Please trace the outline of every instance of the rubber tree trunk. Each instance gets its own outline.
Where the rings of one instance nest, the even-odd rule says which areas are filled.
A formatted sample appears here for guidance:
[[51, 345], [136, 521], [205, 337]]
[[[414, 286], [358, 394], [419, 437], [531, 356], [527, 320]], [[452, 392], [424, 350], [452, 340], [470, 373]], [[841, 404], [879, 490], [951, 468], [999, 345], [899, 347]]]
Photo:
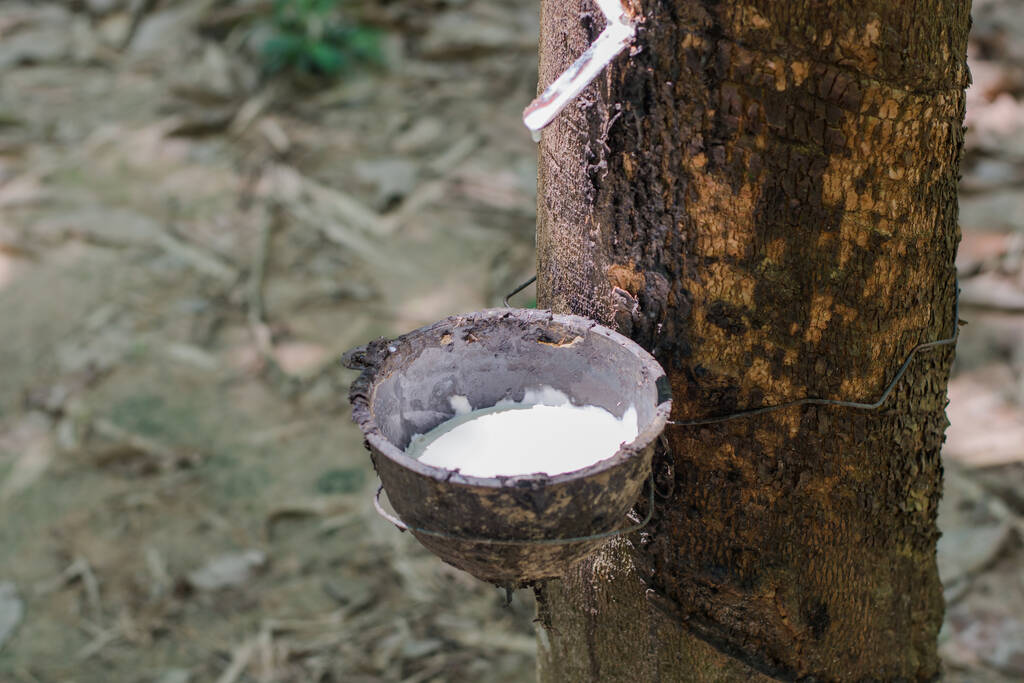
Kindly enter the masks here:
[[[673, 381], [676, 419], [694, 419], [811, 396], [861, 401], [876, 400], [912, 346], [953, 333], [958, 166], [962, 141], [969, 3], [962, 0], [785, 0], [638, 0], [632, 7], [644, 20], [633, 54], [621, 58], [546, 130], [541, 143], [538, 240], [540, 304], [558, 311], [583, 314], [615, 326], [655, 352]], [[935, 558], [947, 381], [953, 351], [947, 347], [919, 354], [887, 404], [878, 411], [809, 406], [703, 427], [670, 427], [656, 465], [658, 498], [654, 520], [645, 533], [613, 544], [561, 581], [539, 588], [540, 678], [545, 681], [926, 680], [939, 675], [936, 641], [944, 606]], [[604, 26], [591, 0], [542, 0], [540, 81], [543, 87], [576, 58]]]

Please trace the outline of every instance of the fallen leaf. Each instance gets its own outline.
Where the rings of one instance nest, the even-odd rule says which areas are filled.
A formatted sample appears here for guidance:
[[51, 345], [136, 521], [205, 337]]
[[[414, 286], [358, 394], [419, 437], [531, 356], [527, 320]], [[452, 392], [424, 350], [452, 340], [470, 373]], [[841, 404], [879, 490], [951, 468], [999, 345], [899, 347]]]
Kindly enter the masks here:
[[1016, 190], [1000, 190], [963, 197], [959, 200], [960, 222], [965, 233], [972, 231], [993, 231], [1016, 232], [1024, 231], [1024, 195]]
[[47, 196], [38, 176], [26, 174], [14, 178], [4, 183], [0, 183], [0, 207], [26, 206], [41, 203]]
[[277, 524], [289, 520], [299, 520], [314, 517], [337, 516], [347, 516], [351, 511], [351, 504], [346, 502], [340, 503], [338, 498], [310, 498], [312, 499], [291, 501], [279, 505], [270, 510], [266, 517], [266, 530], [268, 539], [273, 539]]
[[1024, 293], [1016, 282], [1008, 278], [995, 273], [986, 273], [967, 279], [961, 283], [960, 305], [1016, 313], [1024, 312]]
[[17, 595], [16, 588], [12, 582], [0, 582], [0, 650], [10, 637], [24, 616], [24, 605]]
[[373, 585], [367, 581], [354, 577], [348, 577], [343, 580], [327, 580], [323, 587], [325, 593], [345, 607], [349, 613], [353, 613], [374, 602], [377, 596]]
[[156, 680], [156, 683], [190, 683], [192, 677], [190, 672], [185, 669], [168, 669]]
[[0, 51], [0, 70], [21, 64], [36, 64], [56, 62], [69, 55], [71, 43], [70, 32], [66, 26], [48, 25], [19, 32], [12, 36], [4, 39]]
[[956, 267], [960, 277], [968, 276], [997, 267], [1004, 257], [1014, 245], [1015, 235], [1004, 232], [968, 231], [964, 233], [956, 255]]
[[953, 632], [949, 642], [944, 645], [944, 654], [950, 653], [967, 665], [973, 664], [972, 660], [984, 662], [1009, 676], [1024, 676], [1024, 622], [1010, 615], [996, 613], [989, 610], [972, 610], [966, 605], [954, 610], [949, 619]]
[[380, 159], [355, 162], [353, 169], [360, 181], [374, 188], [375, 193], [374, 206], [380, 210], [386, 210], [411, 193], [416, 185], [419, 171], [417, 164], [407, 159], [397, 158]]
[[[12, 443], [6, 446], [17, 445], [20, 453], [7, 476], [0, 485], [0, 503], [6, 502], [32, 485], [46, 472], [53, 460], [55, 450], [52, 437], [45, 422], [41, 419], [32, 418], [20, 427], [11, 438]], [[0, 441], [0, 447], [6, 445]]]
[[420, 46], [420, 55], [427, 59], [449, 59], [479, 56], [498, 52], [535, 51], [537, 43], [537, 28], [531, 15], [513, 13], [515, 11], [502, 12], [500, 17], [478, 16], [462, 7], [436, 14], [422, 39]]
[[947, 413], [951, 423], [946, 435], [946, 442], [943, 448], [944, 456], [973, 467], [997, 465], [1024, 460], [1024, 410], [1009, 403], [998, 393], [993, 391], [991, 377], [979, 370], [953, 378], [948, 385], [949, 403]]
[[[948, 585], [961, 578], [982, 570], [998, 557], [1000, 552], [1012, 538], [1012, 526], [1004, 523], [952, 528], [942, 526], [942, 535], [938, 543], [937, 558], [940, 577], [944, 585]], [[943, 520], [940, 516], [940, 525]]]
[[325, 347], [318, 344], [298, 341], [281, 342], [273, 347], [273, 353], [274, 359], [287, 374], [294, 375], [301, 375], [320, 368], [326, 360], [330, 351]]
[[1024, 168], [1019, 164], [1001, 159], [982, 158], [964, 171], [960, 186], [961, 192], [982, 192], [1016, 184], [1024, 178]]
[[419, 119], [408, 129], [396, 136], [392, 141], [392, 147], [395, 152], [405, 155], [421, 152], [428, 148], [437, 144], [443, 137], [446, 132], [444, 124], [440, 119], [429, 117], [424, 117]]
[[217, 680], [217, 683], [234, 683], [243, 673], [256, 651], [257, 641], [255, 638], [244, 642], [234, 650], [231, 661], [229, 665]]
[[224, 555], [214, 558], [200, 568], [191, 572], [187, 576], [188, 583], [193, 587], [202, 590], [216, 590], [240, 585], [250, 579], [257, 570], [266, 565], [267, 558], [264, 552], [257, 550], [250, 550], [241, 553]]

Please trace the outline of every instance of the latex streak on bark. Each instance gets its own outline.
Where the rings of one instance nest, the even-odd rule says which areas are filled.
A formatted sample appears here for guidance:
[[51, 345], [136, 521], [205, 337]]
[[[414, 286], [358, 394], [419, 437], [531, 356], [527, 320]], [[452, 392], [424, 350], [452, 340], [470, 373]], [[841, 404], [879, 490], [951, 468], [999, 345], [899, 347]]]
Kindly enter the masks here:
[[523, 111], [523, 122], [534, 134], [535, 140], [539, 140], [538, 133], [546, 126], [591, 83], [618, 54], [632, 43], [637, 30], [625, 6], [618, 0], [594, 0], [607, 20], [606, 28], [580, 57], [554, 81]]

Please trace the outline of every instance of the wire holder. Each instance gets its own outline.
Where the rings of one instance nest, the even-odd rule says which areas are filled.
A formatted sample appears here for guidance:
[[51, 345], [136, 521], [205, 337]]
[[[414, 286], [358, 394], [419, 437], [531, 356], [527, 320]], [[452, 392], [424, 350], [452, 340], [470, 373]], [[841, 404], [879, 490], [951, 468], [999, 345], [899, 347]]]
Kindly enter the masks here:
[[[959, 314], [960, 287], [957, 280], [954, 302], [954, 328], [951, 336], [942, 339], [920, 343], [911, 349], [898, 369], [877, 400], [870, 402], [861, 402], [813, 397], [807, 397], [779, 404], [744, 410], [718, 416], [713, 416], [688, 420], [668, 420], [667, 425], [679, 427], [697, 426], [721, 423], [735, 419], [757, 416], [793, 407], [808, 405], [833, 406], [864, 410], [877, 410], [885, 404], [917, 353], [942, 346], [955, 344], [958, 340], [961, 322]], [[535, 275], [504, 296], [505, 307], [511, 307], [510, 299], [537, 280]]]

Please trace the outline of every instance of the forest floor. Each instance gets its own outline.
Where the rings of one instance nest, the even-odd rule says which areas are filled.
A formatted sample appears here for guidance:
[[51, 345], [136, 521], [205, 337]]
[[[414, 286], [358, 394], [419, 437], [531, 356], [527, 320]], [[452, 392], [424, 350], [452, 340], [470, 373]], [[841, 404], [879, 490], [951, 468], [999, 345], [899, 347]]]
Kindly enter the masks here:
[[[380, 335], [393, 336], [457, 312], [498, 305], [504, 293], [533, 273], [536, 149], [518, 116], [536, 88], [536, 1], [452, 0], [358, 2], [360, 16], [383, 29], [387, 68], [359, 70], [331, 86], [309, 87], [261, 77], [252, 45], [266, 29], [267, 2], [83, 0], [68, 4], [4, 2], [0, 8], [0, 633], [0, 679], [3, 683], [253, 681], [534, 681], [533, 603], [528, 591], [517, 592], [510, 609], [496, 590], [444, 565], [372, 513], [375, 480], [345, 398], [353, 373], [337, 366], [340, 352]], [[962, 205], [962, 332], [951, 396], [939, 562], [949, 605], [941, 646], [950, 680], [1024, 680], [1024, 72], [1024, 20], [1011, 0], [976, 0]]]

